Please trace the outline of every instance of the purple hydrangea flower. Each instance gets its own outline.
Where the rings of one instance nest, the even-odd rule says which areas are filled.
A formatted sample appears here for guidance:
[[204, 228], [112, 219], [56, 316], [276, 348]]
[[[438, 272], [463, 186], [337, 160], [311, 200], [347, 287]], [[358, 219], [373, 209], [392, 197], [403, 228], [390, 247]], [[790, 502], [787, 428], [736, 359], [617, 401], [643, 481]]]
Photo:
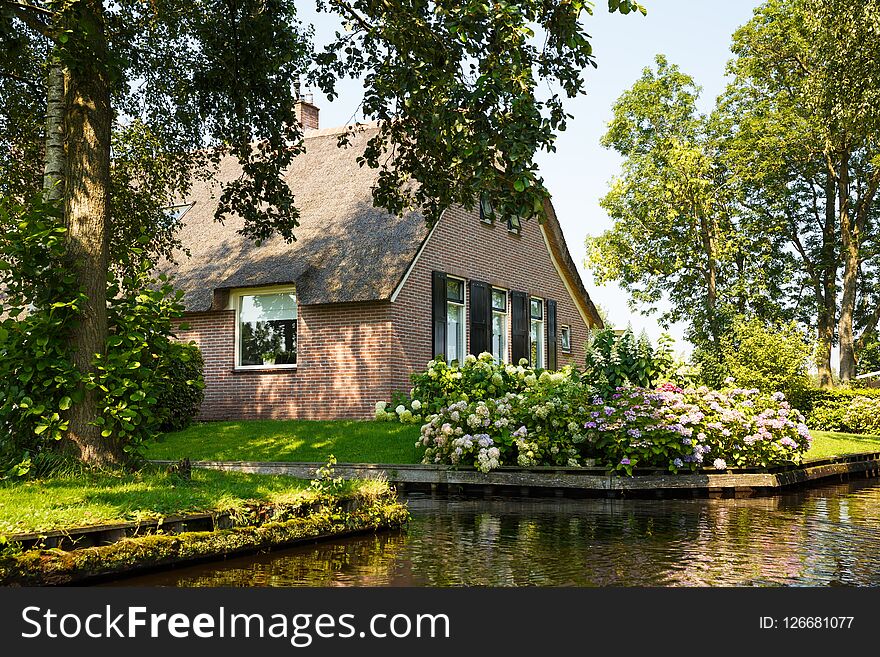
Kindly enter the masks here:
[[630, 459], [625, 457], [620, 461], [621, 466], [622, 465], [630, 465], [631, 463]]

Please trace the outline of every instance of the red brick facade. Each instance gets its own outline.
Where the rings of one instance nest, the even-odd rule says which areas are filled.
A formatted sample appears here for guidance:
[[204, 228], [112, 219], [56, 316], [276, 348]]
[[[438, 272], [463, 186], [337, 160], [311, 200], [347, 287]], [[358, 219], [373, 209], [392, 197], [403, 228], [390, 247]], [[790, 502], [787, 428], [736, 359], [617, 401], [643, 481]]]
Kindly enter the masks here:
[[189, 330], [179, 332], [180, 339], [197, 341], [204, 355], [206, 387], [201, 419], [300, 418], [371, 418], [376, 400], [388, 400], [393, 390], [409, 390], [409, 373], [423, 368], [432, 355], [431, 300], [431, 277], [433, 269], [468, 280], [479, 280], [507, 290], [516, 290], [557, 302], [557, 324], [571, 326], [571, 352], [558, 351], [558, 364], [581, 363], [588, 327], [554, 265], [540, 225], [535, 221], [524, 222], [520, 234], [510, 233], [503, 221], [491, 226], [480, 222], [477, 215], [459, 209], [445, 212], [392, 301], [300, 306], [297, 326], [298, 360], [297, 369], [236, 370], [234, 366], [235, 316], [234, 310], [188, 314]]

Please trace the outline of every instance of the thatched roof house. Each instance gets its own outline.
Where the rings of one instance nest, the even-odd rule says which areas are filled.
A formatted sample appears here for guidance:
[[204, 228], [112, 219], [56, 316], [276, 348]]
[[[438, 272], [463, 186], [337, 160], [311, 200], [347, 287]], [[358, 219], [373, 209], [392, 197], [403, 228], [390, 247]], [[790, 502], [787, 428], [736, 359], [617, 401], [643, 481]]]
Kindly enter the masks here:
[[570, 255], [551, 204], [543, 226], [530, 220], [514, 231], [506, 223], [481, 221], [479, 213], [450, 207], [433, 227], [415, 212], [398, 218], [373, 206], [371, 193], [378, 172], [355, 162], [375, 127], [358, 134], [347, 149], [337, 147], [340, 129], [306, 130], [305, 153], [297, 157], [285, 177], [294, 192], [301, 219], [293, 244], [275, 236], [258, 246], [238, 233], [243, 220], [233, 217], [221, 225], [214, 221], [221, 183], [234, 180], [242, 172], [233, 158], [223, 160], [213, 183], [197, 183], [186, 205], [180, 237], [190, 256], [180, 255], [160, 266], [183, 292], [190, 328], [179, 336], [200, 343], [206, 359], [206, 398], [202, 410], [203, 418], [260, 417], [367, 417], [376, 400], [389, 398], [393, 390], [409, 389], [408, 375], [438, 353], [457, 358], [469, 352], [492, 351], [500, 360], [515, 361], [524, 356], [540, 366], [555, 368], [580, 359], [589, 326], [602, 325]]

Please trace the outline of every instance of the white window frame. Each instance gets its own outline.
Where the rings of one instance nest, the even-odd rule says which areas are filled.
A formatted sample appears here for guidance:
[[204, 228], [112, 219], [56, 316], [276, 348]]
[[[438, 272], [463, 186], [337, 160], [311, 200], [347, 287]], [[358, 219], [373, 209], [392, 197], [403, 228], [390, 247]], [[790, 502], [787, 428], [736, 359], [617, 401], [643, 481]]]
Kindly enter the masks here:
[[[491, 348], [494, 353], [494, 325], [495, 315], [501, 315], [503, 318], [503, 335], [502, 354], [499, 362], [505, 364], [509, 363], [509, 338], [510, 324], [509, 320], [510, 310], [510, 298], [509, 291], [502, 288], [491, 287], [490, 298], [492, 329], [492, 341]], [[493, 296], [495, 292], [502, 292], [505, 296], [505, 309], [503, 312], [495, 309]]]
[[467, 336], [466, 332], [467, 316], [467, 289], [466, 280], [455, 276], [451, 276], [447, 275], [447, 290], [449, 280], [454, 280], [460, 282], [462, 291], [462, 302], [450, 301], [447, 294], [446, 302], [447, 306], [447, 322], [446, 326], [447, 332], [447, 352], [449, 341], [449, 304], [461, 306], [461, 320], [458, 324], [458, 334], [456, 337], [456, 345], [460, 354], [454, 359], [450, 359], [449, 354], [445, 354], [446, 360], [450, 363], [455, 360], [462, 364], [466, 355], [467, 347]]
[[[529, 315], [529, 334], [530, 338], [529, 353], [529, 358], [530, 366], [536, 368], [546, 368], [546, 351], [545, 347], [546, 337], [546, 304], [544, 299], [539, 297], [530, 296], [528, 309]], [[531, 364], [531, 343], [532, 325], [535, 321], [540, 323], [540, 335], [538, 336], [537, 363]], [[533, 301], [540, 301], [542, 310], [542, 318], [538, 320], [532, 318], [531, 305]]]
[[240, 365], [240, 314], [242, 297], [249, 296], [289, 293], [296, 295], [295, 286], [287, 286], [271, 286], [235, 289], [230, 291], [229, 300], [227, 308], [234, 311], [235, 324], [234, 345], [234, 369], [238, 371], [251, 371], [285, 369], [292, 370], [297, 369], [300, 357], [299, 348], [299, 320], [300, 310], [298, 298], [297, 299], [297, 363], [289, 364], [255, 365]]
[[[560, 328], [560, 350], [564, 353], [572, 353], [571, 342], [571, 325], [562, 324], [559, 328]], [[562, 336], [566, 331], [568, 334], [568, 348], [564, 348], [562, 345]]]

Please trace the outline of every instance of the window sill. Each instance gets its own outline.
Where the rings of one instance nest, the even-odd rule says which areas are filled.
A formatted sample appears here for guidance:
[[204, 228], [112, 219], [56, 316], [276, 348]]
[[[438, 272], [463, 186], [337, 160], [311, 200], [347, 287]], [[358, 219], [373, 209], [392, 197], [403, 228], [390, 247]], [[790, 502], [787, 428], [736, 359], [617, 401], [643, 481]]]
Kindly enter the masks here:
[[297, 365], [293, 365], [291, 366], [264, 366], [242, 367], [235, 367], [232, 371], [233, 374], [276, 374], [288, 372], [297, 372]]

